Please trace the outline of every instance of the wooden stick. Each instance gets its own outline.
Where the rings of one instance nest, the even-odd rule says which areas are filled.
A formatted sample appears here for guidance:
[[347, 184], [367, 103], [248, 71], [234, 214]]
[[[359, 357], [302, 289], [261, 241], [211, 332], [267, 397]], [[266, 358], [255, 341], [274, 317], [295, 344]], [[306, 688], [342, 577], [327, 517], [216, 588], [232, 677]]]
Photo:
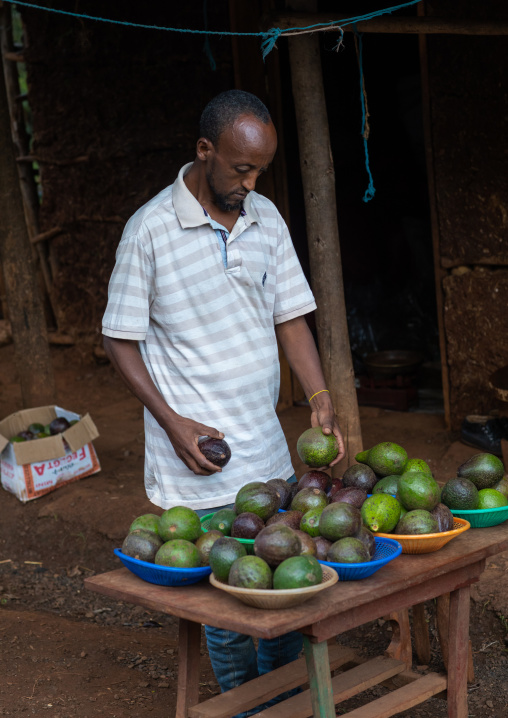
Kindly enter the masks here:
[[316, 718], [335, 718], [335, 709], [328, 654], [328, 646], [326, 641], [318, 643], [311, 643], [306, 635], [304, 637], [304, 647], [310, 686], [310, 691], [313, 714]]
[[6, 51], [8, 52], [2, 52], [3, 59], [8, 61], [15, 62], [19, 62], [24, 63], [25, 59], [23, 55], [19, 53]]
[[448, 718], [467, 718], [468, 714], [467, 695], [467, 674], [469, 631], [470, 591], [469, 587], [464, 587], [450, 593], [449, 635], [448, 680]]
[[[356, 26], [359, 32], [396, 34], [449, 34], [487, 36], [496, 36], [508, 35], [508, 21], [493, 21], [461, 20], [432, 17], [405, 17], [385, 15], [375, 18], [358, 22]], [[328, 13], [305, 14], [299, 13], [286, 13], [272, 17], [270, 25], [282, 29], [297, 28], [322, 23], [330, 23], [338, 16], [335, 28], [328, 31], [336, 32], [341, 19], [347, 19], [354, 16], [352, 12], [348, 17], [344, 12], [335, 12], [333, 17]], [[342, 27], [344, 32], [354, 32], [353, 23]], [[322, 31], [327, 31], [326, 27], [313, 29], [313, 32]]]
[[36, 162], [40, 164], [51, 164], [61, 166], [65, 166], [89, 161], [89, 155], [85, 155], [72, 158], [62, 159], [43, 157], [36, 155], [23, 155], [16, 158], [17, 163], [32, 163]]
[[60, 234], [64, 231], [62, 227], [57, 226], [57, 227], [42, 233], [40, 233], [30, 238], [31, 244], [35, 244], [39, 242], [46, 241]]
[[440, 227], [438, 213], [436, 185], [435, 178], [433, 130], [431, 111], [430, 88], [427, 47], [427, 38], [423, 35], [418, 38], [419, 45], [422, 94], [423, 124], [430, 216], [430, 227], [432, 239], [437, 314], [443, 395], [445, 426], [451, 429], [451, 419], [450, 386], [447, 356], [448, 348], [446, 336], [444, 313], [444, 299], [443, 280], [447, 273], [440, 264]]
[[319, 40], [316, 34], [289, 39], [289, 49], [293, 92], [298, 132], [300, 162], [304, 193], [307, 233], [312, 284], [317, 305], [316, 322], [321, 360], [326, 381], [344, 436], [346, 456], [334, 469], [334, 475], [353, 463], [355, 454], [362, 450], [362, 437], [347, 323], [337, 217], [334, 168], [331, 150], [320, 58]]

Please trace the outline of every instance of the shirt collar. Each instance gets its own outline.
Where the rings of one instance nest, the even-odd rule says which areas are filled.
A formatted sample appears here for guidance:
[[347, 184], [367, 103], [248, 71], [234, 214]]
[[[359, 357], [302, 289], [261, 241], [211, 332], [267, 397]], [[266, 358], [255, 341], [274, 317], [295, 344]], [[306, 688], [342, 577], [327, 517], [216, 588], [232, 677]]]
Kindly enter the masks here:
[[[192, 162], [183, 166], [180, 170], [178, 176], [173, 185], [173, 194], [172, 196], [174, 209], [182, 228], [186, 228], [195, 227], [209, 223], [208, 217], [204, 214], [203, 209], [198, 201], [190, 191], [184, 181], [184, 176], [190, 169], [193, 163]], [[254, 222], [259, 222], [259, 216], [253, 204], [252, 192], [250, 192], [245, 199], [243, 203], [243, 209], [245, 213], [241, 215], [248, 226]]]

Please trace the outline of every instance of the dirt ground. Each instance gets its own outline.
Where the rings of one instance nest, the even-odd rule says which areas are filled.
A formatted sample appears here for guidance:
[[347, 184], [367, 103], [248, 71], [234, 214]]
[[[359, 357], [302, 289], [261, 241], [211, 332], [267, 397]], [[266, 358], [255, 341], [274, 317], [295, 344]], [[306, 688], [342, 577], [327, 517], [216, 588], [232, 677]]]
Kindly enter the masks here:
[[[143, 422], [141, 405], [131, 397], [109, 364], [95, 360], [89, 347], [52, 348], [56, 376], [59, 406], [82, 413], [90, 412], [99, 429], [101, 437], [94, 442], [103, 470], [97, 475], [70, 485], [25, 505], [0, 488], [0, 715], [47, 715], [53, 718], [86, 718], [96, 715], [124, 718], [146, 712], [158, 718], [174, 715], [178, 664], [177, 622], [173, 618], [91, 594], [83, 588], [84, 577], [120, 567], [111, 549], [121, 544], [132, 518], [155, 509], [145, 497], [143, 485]], [[507, 663], [508, 599], [507, 554], [493, 557], [479, 584], [473, 590], [471, 630], [476, 676], [470, 687], [470, 715], [500, 718], [508, 713]], [[440, 482], [452, 476], [459, 464], [477, 451], [461, 444], [446, 431], [441, 414], [403, 413], [361, 407], [362, 427], [365, 447], [387, 439], [402, 444], [411, 456], [426, 459]], [[12, 346], [0, 347], [0, 418], [21, 407]], [[340, 639], [367, 655], [378, 655], [390, 641], [390, 623], [375, 621], [343, 635]], [[305, 471], [295, 452], [297, 436], [308, 426], [309, 409], [297, 406], [280, 415], [298, 477]], [[427, 605], [433, 655], [429, 666], [419, 666], [415, 656], [415, 671], [443, 670], [433, 619], [434, 605]], [[407, 718], [445, 718], [446, 704], [434, 699], [403, 714]], [[219, 692], [203, 646], [201, 699]], [[362, 702], [355, 699], [340, 707], [339, 714]], [[379, 695], [383, 689], [378, 688], [367, 695]]]

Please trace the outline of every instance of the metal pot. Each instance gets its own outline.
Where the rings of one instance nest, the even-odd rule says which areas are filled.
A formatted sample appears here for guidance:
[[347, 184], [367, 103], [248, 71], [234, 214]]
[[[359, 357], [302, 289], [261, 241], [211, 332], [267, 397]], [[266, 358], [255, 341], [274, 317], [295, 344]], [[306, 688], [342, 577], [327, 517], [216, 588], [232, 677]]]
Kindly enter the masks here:
[[399, 375], [405, 375], [414, 373], [423, 360], [423, 356], [418, 352], [410, 350], [388, 350], [369, 354], [362, 359], [367, 371], [371, 377], [393, 377]]

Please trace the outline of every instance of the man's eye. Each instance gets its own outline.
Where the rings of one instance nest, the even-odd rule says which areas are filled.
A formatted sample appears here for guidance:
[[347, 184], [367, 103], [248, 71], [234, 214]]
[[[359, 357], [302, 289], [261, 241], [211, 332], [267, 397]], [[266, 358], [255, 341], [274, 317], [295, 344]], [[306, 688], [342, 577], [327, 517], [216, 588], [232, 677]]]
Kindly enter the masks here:
[[250, 168], [241, 167], [237, 167], [236, 170], [238, 173], [243, 174], [248, 173], [250, 170]]

